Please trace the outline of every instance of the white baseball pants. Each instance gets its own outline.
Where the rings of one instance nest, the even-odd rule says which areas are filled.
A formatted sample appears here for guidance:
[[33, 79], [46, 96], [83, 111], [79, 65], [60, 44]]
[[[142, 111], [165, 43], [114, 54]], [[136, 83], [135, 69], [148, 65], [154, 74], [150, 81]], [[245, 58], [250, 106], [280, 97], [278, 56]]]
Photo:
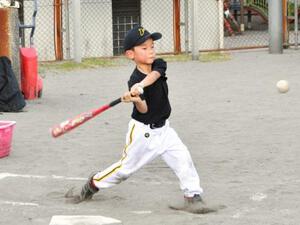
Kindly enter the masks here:
[[178, 136], [174, 129], [169, 126], [169, 121], [166, 121], [166, 125], [160, 128], [152, 129], [149, 126], [135, 120], [131, 119], [128, 126], [128, 131], [126, 137], [126, 146], [123, 152], [121, 160], [113, 164], [105, 170], [94, 175], [93, 179], [95, 186], [100, 189], [104, 188], [108, 188], [113, 186], [128, 178], [132, 174], [146, 164], [150, 162], [157, 157], [160, 156], [174, 172], [180, 180], [180, 187], [186, 197], [191, 197], [195, 194], [202, 194], [203, 190], [200, 186], [200, 182], [199, 177], [193, 163], [189, 152]]

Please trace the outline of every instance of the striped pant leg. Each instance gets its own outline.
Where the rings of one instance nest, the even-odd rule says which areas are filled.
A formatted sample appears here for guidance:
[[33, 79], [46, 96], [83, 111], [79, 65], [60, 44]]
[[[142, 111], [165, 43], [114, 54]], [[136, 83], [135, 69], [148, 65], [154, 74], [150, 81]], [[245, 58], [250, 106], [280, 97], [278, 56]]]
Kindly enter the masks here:
[[149, 127], [143, 124], [139, 123], [132, 119], [129, 123], [129, 128], [126, 137], [126, 146], [123, 152], [121, 160], [113, 164], [103, 171], [97, 173], [93, 178], [94, 184], [99, 188], [108, 188], [120, 183], [125, 180], [144, 165], [156, 158], [159, 154], [156, 148], [149, 147], [156, 137], [155, 135], [151, 135], [151, 131]]
[[200, 186], [200, 180], [197, 172], [191, 157], [190, 153], [185, 145], [184, 145], [174, 129], [170, 127], [168, 127], [165, 135], [163, 143], [164, 151], [162, 155], [162, 158], [167, 164], [174, 172], [178, 178], [180, 182], [180, 187], [186, 197], [191, 197], [195, 194], [202, 194], [203, 190]]

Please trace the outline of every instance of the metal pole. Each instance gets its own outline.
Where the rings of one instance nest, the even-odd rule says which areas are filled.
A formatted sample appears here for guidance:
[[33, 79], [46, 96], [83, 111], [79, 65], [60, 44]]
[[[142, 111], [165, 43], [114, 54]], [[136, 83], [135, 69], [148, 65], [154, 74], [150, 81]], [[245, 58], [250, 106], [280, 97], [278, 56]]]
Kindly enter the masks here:
[[185, 0], [184, 4], [184, 8], [185, 12], [184, 13], [185, 17], [184, 15], [185, 23], [185, 51], [187, 55], [189, 52], [189, 25], [188, 27], [189, 23], [189, 17], [188, 13], [189, 9], [188, 6], [189, 8], [188, 0]]
[[66, 19], [65, 25], [66, 39], [66, 58], [69, 59], [71, 58], [70, 53], [70, 26], [69, 21], [70, 23], [69, 18], [69, 0], [64, 0], [65, 17]]
[[270, 0], [268, 1], [269, 11], [268, 15], [269, 25], [269, 38], [270, 36], [269, 43], [269, 53], [272, 54], [282, 54], [283, 52], [283, 37], [282, 8], [282, 0]]
[[196, 0], [192, 0], [192, 6], [191, 4], [192, 10], [191, 22], [191, 26], [192, 30], [191, 29], [192, 37], [191, 36], [192, 43], [192, 60], [198, 60], [199, 58], [199, 54], [198, 37], [198, 33], [197, 29], [198, 23], [197, 24], [198, 14], [198, 1]]
[[[19, 3], [20, 1], [20, 7], [18, 11], [19, 15], [19, 22], [20, 24], [24, 24], [24, 0], [20, 0]], [[25, 47], [25, 30], [20, 28], [19, 29], [20, 45], [20, 46]]]
[[240, 26], [241, 32], [244, 32], [245, 31], [244, 20], [244, 0], [240, 0]]
[[81, 42], [81, 13], [80, 4], [80, 0], [73, 0], [72, 2], [73, 6], [72, 8], [74, 23], [73, 27], [74, 31], [74, 58], [75, 62], [80, 63], [81, 63], [82, 59]]
[[298, 0], [294, 0], [294, 19], [295, 17], [294, 21], [295, 25], [294, 23], [295, 35], [295, 49], [298, 49]]
[[218, 0], [218, 9], [219, 25], [219, 47], [220, 49], [224, 49], [224, 9], [223, 0]]

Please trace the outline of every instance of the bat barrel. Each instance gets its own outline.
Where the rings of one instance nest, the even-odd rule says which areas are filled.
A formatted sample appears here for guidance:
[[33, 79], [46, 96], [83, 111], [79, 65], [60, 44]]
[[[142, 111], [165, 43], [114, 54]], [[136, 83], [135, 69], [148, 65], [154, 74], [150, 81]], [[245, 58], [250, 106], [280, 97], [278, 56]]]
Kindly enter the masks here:
[[51, 128], [50, 132], [53, 138], [54, 137], [55, 138], [60, 136], [64, 133], [61, 127], [57, 126], [52, 128]]
[[104, 105], [97, 109], [92, 110], [88, 112], [83, 113], [79, 115], [72, 119], [70, 119], [61, 123], [60, 124], [53, 127], [50, 132], [51, 132], [52, 137], [56, 138], [79, 126], [92, 118], [96, 116], [102, 112], [116, 105], [121, 102], [121, 98], [119, 98], [106, 105]]

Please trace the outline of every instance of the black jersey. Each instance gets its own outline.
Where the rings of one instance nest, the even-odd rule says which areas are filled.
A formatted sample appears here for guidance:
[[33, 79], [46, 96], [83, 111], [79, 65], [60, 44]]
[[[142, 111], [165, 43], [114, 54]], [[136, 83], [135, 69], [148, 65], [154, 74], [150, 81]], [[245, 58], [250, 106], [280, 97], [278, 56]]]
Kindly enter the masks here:
[[[171, 107], [169, 102], [168, 93], [168, 89], [166, 73], [167, 66], [166, 62], [162, 59], [156, 59], [152, 65], [152, 71], [158, 71], [161, 75], [153, 84], [144, 88], [144, 92], [141, 98], [146, 101], [149, 110], [145, 113], [140, 113], [136, 108], [134, 104], [132, 115], [132, 118], [145, 124], [149, 124], [160, 123], [164, 121], [169, 118], [171, 111]], [[142, 73], [136, 67], [128, 82], [129, 90], [134, 84], [142, 81], [146, 76], [146, 74]]]

